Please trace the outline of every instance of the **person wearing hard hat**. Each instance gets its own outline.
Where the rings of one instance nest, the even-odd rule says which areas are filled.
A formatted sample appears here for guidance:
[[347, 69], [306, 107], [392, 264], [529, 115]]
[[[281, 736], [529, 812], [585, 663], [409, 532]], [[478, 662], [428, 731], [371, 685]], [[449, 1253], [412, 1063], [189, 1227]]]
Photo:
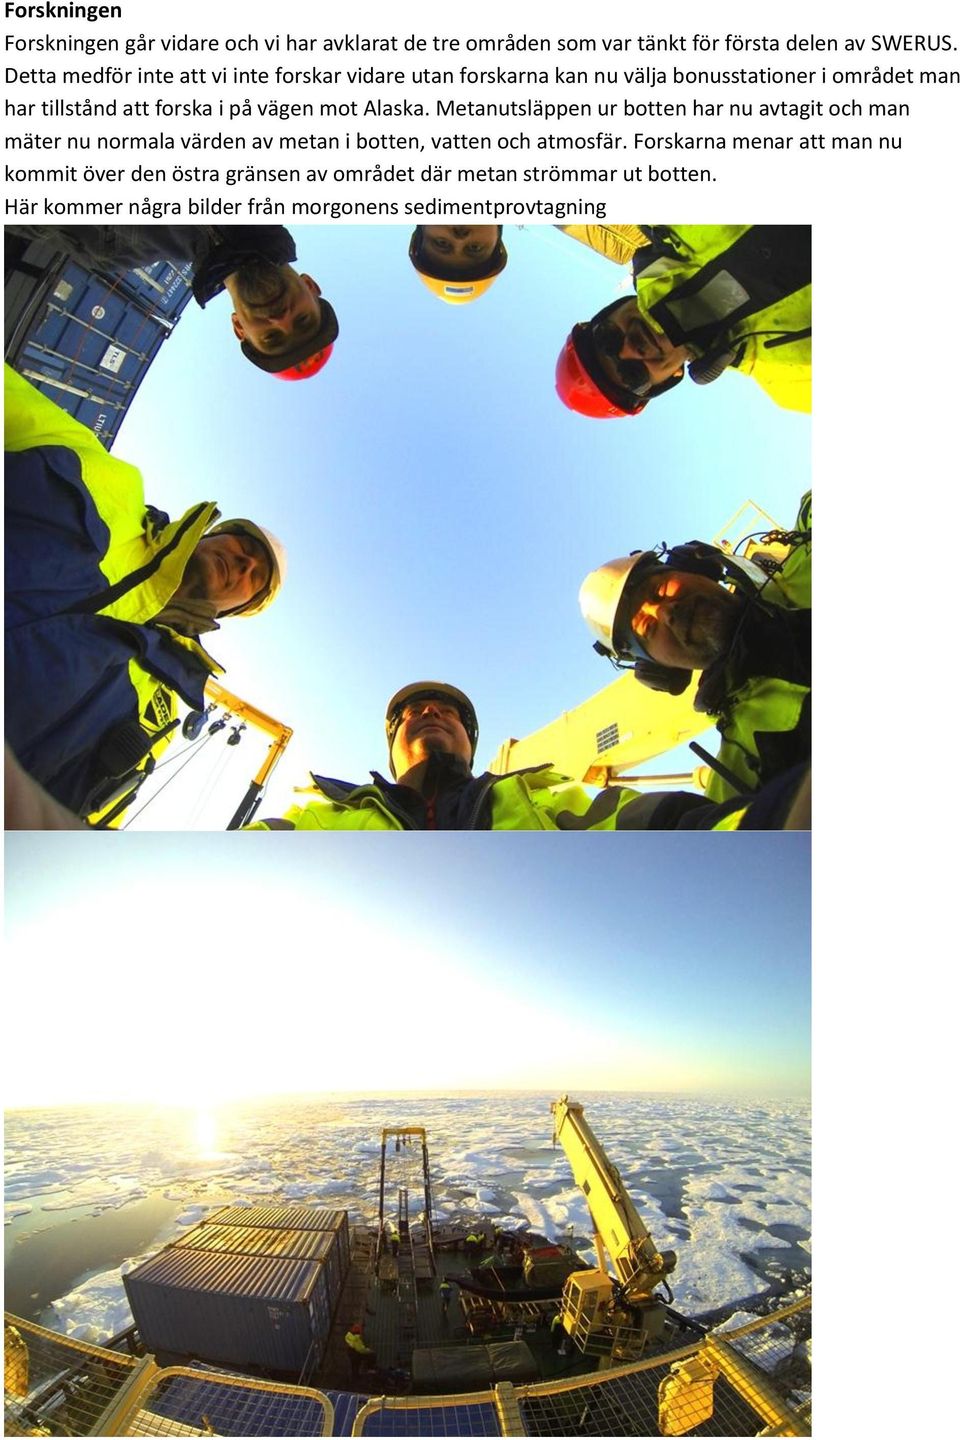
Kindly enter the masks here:
[[716, 717], [721, 743], [705, 793], [717, 802], [754, 792], [811, 758], [811, 499], [809, 493], [802, 500], [794, 531], [764, 536], [748, 560], [698, 540], [671, 550], [640, 551], [607, 563], [587, 576], [580, 593], [581, 610], [599, 652], [634, 670], [638, 679], [652, 688], [678, 695], [685, 691], [700, 670], [695, 707]]
[[351, 1373], [356, 1377], [364, 1368], [372, 1368], [375, 1364], [376, 1356], [374, 1350], [366, 1344], [362, 1322], [355, 1322], [346, 1332], [344, 1339], [351, 1367]]
[[225, 618], [259, 615], [275, 599], [285, 575], [284, 547], [267, 529], [247, 519], [222, 520], [214, 502], [198, 502], [177, 521], [145, 502], [141, 472], [105, 450], [96, 435], [5, 366], [6, 570], [5, 576], [6, 738], [21, 767], [72, 813], [85, 817], [101, 810], [139, 776], [176, 728], [177, 697], [201, 711], [206, 680], [221, 671], [199, 639]]
[[409, 257], [421, 280], [431, 292], [447, 303], [456, 304], [470, 303], [490, 288], [507, 263], [507, 253], [502, 240], [502, 226], [417, 226], [412, 235], [409, 247]]
[[593, 799], [584, 788], [546, 765], [503, 775], [487, 772], [475, 777], [472, 768], [478, 740], [478, 722], [473, 704], [463, 691], [445, 682], [419, 681], [399, 689], [387, 705], [385, 724], [392, 783], [374, 770], [371, 784], [357, 785], [313, 774], [309, 800], [292, 808], [284, 818], [255, 822], [247, 829], [408, 831], [413, 830], [592, 830], [690, 828], [782, 828], [788, 817], [793, 792], [775, 796], [747, 816], [737, 803], [724, 808], [693, 794], [641, 795], [625, 788], [610, 787]]
[[123, 226], [7, 226], [7, 231], [26, 239], [38, 240], [64, 250], [82, 264], [117, 272], [163, 260], [192, 267], [191, 290], [200, 308], [226, 290], [233, 303], [232, 328], [245, 358], [257, 368], [282, 380], [295, 381], [315, 376], [329, 361], [338, 332], [337, 316], [309, 275], [297, 273], [290, 264], [297, 259], [295, 241], [285, 228], [278, 226]]
[[590, 418], [618, 418], [640, 414], [650, 401], [678, 385], [686, 374], [697, 385], [710, 384], [728, 371], [751, 376], [777, 404], [789, 410], [811, 411], [811, 232], [809, 226], [680, 226], [568, 227], [576, 239], [621, 262], [639, 230], [643, 241], [633, 250], [632, 266], [636, 297], [614, 300], [588, 321], [573, 326], [556, 366], [556, 389], [565, 406]]

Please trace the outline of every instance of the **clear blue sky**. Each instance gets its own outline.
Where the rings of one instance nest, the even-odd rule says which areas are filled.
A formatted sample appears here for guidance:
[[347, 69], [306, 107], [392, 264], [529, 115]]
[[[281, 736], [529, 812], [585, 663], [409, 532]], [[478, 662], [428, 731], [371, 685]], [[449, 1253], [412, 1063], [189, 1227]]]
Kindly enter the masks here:
[[35, 1027], [19, 1022], [10, 1030], [6, 1105], [119, 1098], [195, 1104], [238, 1093], [376, 1089], [621, 1089], [807, 1094], [810, 1026], [809, 834], [793, 833], [503, 837], [410, 835], [401, 846], [390, 835], [194, 835], [187, 846], [168, 837], [130, 834], [121, 841], [23, 832], [7, 845], [7, 1005], [20, 1018], [38, 1013], [37, 976], [56, 1003], [44, 1007], [42, 1056]]
[[[579, 585], [590, 568], [636, 547], [712, 536], [748, 497], [789, 526], [809, 478], [810, 419], [780, 410], [750, 380], [733, 374], [699, 390], [687, 382], [632, 421], [592, 422], [566, 411], [553, 392], [554, 361], [571, 326], [627, 290], [627, 273], [549, 226], [504, 228], [510, 264], [488, 294], [470, 306], [446, 306], [427, 291], [408, 264], [406, 226], [293, 227], [301, 269], [314, 277], [339, 314], [342, 334], [323, 376], [293, 385], [265, 377], [242, 359], [230, 332], [228, 298], [188, 310], [149, 373], [113, 448], [144, 471], [148, 500], [176, 514], [200, 499], [216, 499], [225, 515], [249, 513], [287, 542], [291, 572], [283, 596], [266, 616], [227, 623], [208, 647], [228, 668], [227, 686], [296, 729], [261, 813], [281, 814], [309, 768], [356, 782], [385, 763], [382, 721], [386, 699], [402, 685], [419, 678], [449, 679], [472, 694], [480, 716], [479, 764], [486, 765], [507, 736], [523, 737], [615, 679], [615, 672], [594, 654], [576, 602]], [[205, 759], [145, 819], [150, 825], [223, 824], [225, 816], [193, 811]], [[230, 755], [227, 815], [264, 749], [244, 745]]]

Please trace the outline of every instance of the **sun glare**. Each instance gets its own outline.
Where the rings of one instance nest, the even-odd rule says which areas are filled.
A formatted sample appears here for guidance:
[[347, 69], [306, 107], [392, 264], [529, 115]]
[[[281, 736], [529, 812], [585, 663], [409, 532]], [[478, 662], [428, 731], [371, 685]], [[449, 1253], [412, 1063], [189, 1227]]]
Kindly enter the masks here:
[[220, 1153], [218, 1145], [219, 1131], [216, 1112], [211, 1108], [205, 1107], [196, 1109], [194, 1116], [194, 1144], [200, 1156], [204, 1158], [212, 1158]]

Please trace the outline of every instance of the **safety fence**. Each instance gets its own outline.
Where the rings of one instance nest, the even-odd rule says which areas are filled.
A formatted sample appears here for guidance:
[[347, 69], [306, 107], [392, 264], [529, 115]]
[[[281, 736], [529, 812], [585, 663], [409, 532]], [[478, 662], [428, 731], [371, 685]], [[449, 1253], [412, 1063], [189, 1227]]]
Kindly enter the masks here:
[[522, 1434], [533, 1436], [606, 1435], [663, 1435], [748, 1436], [760, 1433], [799, 1436], [810, 1434], [810, 1387], [809, 1320], [809, 1298], [777, 1313], [675, 1351], [592, 1376], [517, 1388]]
[[731, 1331], [713, 1332], [695, 1345], [589, 1375], [525, 1385], [502, 1383], [487, 1391], [443, 1396], [371, 1397], [244, 1378], [196, 1367], [158, 1366], [151, 1356], [140, 1360], [65, 1337], [10, 1315], [5, 1324], [5, 1434], [23, 1436], [144, 1435], [167, 1436], [461, 1436], [678, 1435], [729, 1436], [810, 1434], [810, 1297]]

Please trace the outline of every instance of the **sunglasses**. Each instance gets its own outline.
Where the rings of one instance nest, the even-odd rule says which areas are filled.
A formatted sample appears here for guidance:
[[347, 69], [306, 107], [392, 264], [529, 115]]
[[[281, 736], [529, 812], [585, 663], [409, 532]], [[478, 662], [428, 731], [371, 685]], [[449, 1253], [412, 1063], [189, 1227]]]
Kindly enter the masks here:
[[623, 359], [619, 353], [624, 341], [623, 331], [608, 318], [601, 315], [590, 322], [589, 332], [597, 353], [605, 357], [613, 364], [618, 380], [627, 391], [638, 397], [647, 393], [653, 386], [646, 364], [642, 361]]

